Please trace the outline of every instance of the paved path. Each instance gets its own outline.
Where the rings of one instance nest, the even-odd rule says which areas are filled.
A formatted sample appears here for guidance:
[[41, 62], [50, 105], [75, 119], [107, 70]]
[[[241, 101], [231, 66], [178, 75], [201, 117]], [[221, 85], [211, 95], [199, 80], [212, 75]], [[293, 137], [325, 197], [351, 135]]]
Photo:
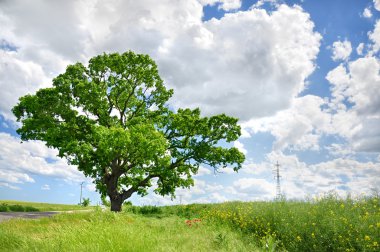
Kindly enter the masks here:
[[91, 210], [75, 210], [73, 211], [59, 211], [39, 212], [0, 212], [0, 223], [7, 220], [14, 218], [33, 219], [35, 219], [45, 217], [50, 217], [56, 214], [61, 213], [67, 213], [82, 212], [93, 211]]
[[0, 222], [10, 219], [15, 218], [20, 218], [35, 219], [45, 217], [49, 217], [59, 213], [61, 212], [0, 212]]

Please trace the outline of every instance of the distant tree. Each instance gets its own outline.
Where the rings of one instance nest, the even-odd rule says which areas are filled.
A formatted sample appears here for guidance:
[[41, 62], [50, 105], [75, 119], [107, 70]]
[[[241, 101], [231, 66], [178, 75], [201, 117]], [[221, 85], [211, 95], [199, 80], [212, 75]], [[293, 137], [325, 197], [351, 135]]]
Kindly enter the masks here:
[[88, 198], [83, 198], [82, 201], [81, 205], [84, 207], [86, 207], [90, 205], [90, 199]]
[[117, 53], [100, 55], [90, 59], [88, 67], [78, 63], [67, 67], [66, 72], [53, 79], [53, 87], [40, 89], [34, 94], [21, 97], [12, 111], [22, 125], [17, 131], [23, 140], [42, 140], [49, 147], [58, 149], [60, 157], [65, 157], [70, 165], [76, 165], [84, 175], [93, 179], [100, 194], [110, 198], [112, 211], [121, 211], [122, 203], [134, 193], [144, 196], [154, 181], [157, 185], [156, 194], [175, 196], [175, 188], [180, 187], [190, 187], [193, 183], [192, 175], [196, 174], [200, 164], [205, 164], [215, 169], [231, 166], [237, 171], [246, 157], [236, 149], [223, 147], [218, 143], [235, 141], [240, 135], [240, 128], [237, 124], [237, 119], [222, 114], [209, 117], [201, 117], [199, 109], [180, 109], [173, 111], [166, 103], [174, 91], [166, 89], [159, 75], [155, 62], [147, 55], [136, 54], [130, 51], [121, 55]]

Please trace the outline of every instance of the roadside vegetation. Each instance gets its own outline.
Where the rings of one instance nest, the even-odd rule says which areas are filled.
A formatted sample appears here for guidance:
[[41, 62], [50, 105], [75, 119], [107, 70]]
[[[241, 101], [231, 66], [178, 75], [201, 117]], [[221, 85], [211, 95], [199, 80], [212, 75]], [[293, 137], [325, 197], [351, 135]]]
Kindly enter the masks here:
[[0, 212], [25, 212], [46, 211], [62, 211], [77, 210], [92, 209], [95, 207], [93, 206], [87, 206], [85, 207], [81, 205], [56, 204], [45, 203], [29, 202], [20, 201], [6, 200], [0, 200]]
[[122, 213], [115, 213], [98, 209], [90, 212], [58, 215], [53, 217], [36, 220], [12, 220], [0, 223], [0, 244], [4, 244], [2, 248], [7, 251], [21, 250], [34, 251], [80, 251], [84, 250], [95, 251], [251, 251], [380, 251], [380, 203], [378, 197], [355, 199], [349, 198], [342, 200], [332, 194], [320, 199], [304, 201], [244, 202], [230, 202], [219, 204], [196, 204], [159, 207], [153, 206], [134, 206], [125, 203]]

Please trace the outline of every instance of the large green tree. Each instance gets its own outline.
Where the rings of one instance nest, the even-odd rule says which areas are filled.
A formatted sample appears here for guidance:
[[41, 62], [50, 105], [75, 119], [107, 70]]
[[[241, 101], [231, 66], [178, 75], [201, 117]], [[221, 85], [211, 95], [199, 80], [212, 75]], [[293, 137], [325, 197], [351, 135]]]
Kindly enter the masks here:
[[91, 59], [87, 67], [80, 63], [68, 66], [66, 72], [53, 79], [53, 87], [41, 89], [34, 94], [21, 97], [18, 104], [13, 108], [13, 112], [22, 125], [17, 131], [23, 140], [42, 140], [49, 147], [58, 149], [60, 157], [66, 158], [69, 164], [75, 165], [88, 177], [92, 178], [102, 196], [109, 195], [112, 211], [120, 211], [123, 202], [134, 193], [145, 195], [153, 182], [157, 183], [156, 194], [175, 196], [175, 188], [180, 187], [190, 187], [193, 183], [192, 175], [196, 174], [200, 165], [205, 164], [216, 169], [231, 165], [237, 172], [244, 160], [244, 155], [235, 148], [225, 148], [220, 146], [220, 141], [230, 142], [236, 140], [240, 135], [240, 128], [237, 124], [237, 119], [222, 114], [209, 117], [201, 117], [199, 109], [180, 109], [173, 111], [166, 103], [174, 91], [166, 89], [159, 75], [155, 62], [147, 55], [136, 54], [130, 51], [122, 54], [117, 53], [100, 55]]

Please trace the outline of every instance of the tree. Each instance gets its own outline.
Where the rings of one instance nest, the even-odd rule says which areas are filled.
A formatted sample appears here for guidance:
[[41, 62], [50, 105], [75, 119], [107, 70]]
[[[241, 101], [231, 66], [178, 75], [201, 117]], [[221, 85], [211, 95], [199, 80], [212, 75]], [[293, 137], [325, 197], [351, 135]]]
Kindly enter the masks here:
[[83, 198], [82, 201], [81, 205], [84, 207], [86, 207], [90, 205], [90, 201], [91, 202], [89, 198]]
[[237, 124], [237, 119], [222, 114], [209, 117], [201, 117], [199, 109], [180, 109], [173, 111], [166, 103], [174, 91], [166, 89], [159, 75], [155, 62], [147, 55], [136, 54], [130, 51], [122, 54], [117, 53], [100, 55], [90, 59], [87, 67], [80, 63], [68, 66], [66, 72], [53, 79], [53, 87], [40, 89], [34, 94], [21, 97], [18, 104], [12, 110], [17, 119], [22, 125], [17, 131], [23, 140], [40, 140], [45, 142], [48, 147], [55, 148], [59, 151], [59, 156], [67, 159], [69, 164], [74, 165], [88, 177], [92, 178], [99, 193], [110, 198], [112, 211], [121, 211], [122, 203], [134, 193], [144, 196], [152, 183], [157, 183], [156, 194], [175, 196], [175, 189], [179, 187], [190, 187], [193, 183], [192, 175], [196, 174], [201, 163], [205, 164], [217, 170], [222, 167], [232, 166], [236, 172], [244, 160], [244, 155], [235, 148], [222, 147], [219, 141], [230, 142], [236, 140], [240, 135], [240, 128]]

